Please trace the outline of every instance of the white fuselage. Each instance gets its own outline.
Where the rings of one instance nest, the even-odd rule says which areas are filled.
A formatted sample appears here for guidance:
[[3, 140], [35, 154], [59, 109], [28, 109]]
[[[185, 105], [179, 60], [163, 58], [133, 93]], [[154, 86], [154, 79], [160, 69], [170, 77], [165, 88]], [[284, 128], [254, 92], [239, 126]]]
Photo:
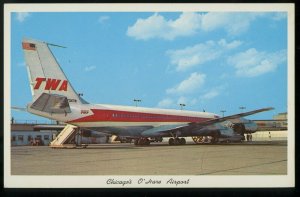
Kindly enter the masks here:
[[152, 126], [154, 127], [162, 125], [173, 125], [186, 123], [193, 122], [200, 122], [219, 117], [218, 115], [212, 113], [204, 112], [200, 112], [180, 110], [167, 109], [147, 108], [143, 107], [121, 106], [117, 105], [97, 104], [79, 104], [70, 104], [71, 109], [71, 113], [59, 114], [53, 114], [47, 113], [32, 109], [28, 106], [28, 111], [35, 114], [56, 120], [69, 123], [81, 127], [123, 127], [146, 126]]

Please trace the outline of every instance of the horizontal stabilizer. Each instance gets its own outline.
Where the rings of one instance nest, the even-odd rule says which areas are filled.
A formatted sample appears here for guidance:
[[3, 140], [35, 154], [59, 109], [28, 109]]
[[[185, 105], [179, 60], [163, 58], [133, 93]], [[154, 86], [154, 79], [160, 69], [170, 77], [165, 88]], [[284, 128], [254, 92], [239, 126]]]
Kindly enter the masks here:
[[22, 107], [20, 107], [12, 106], [11, 109], [17, 111], [22, 111], [26, 112], [28, 110], [26, 108]]
[[55, 94], [42, 93], [42, 94], [30, 107], [30, 108], [41, 111], [49, 113], [70, 113], [71, 111], [67, 97]]

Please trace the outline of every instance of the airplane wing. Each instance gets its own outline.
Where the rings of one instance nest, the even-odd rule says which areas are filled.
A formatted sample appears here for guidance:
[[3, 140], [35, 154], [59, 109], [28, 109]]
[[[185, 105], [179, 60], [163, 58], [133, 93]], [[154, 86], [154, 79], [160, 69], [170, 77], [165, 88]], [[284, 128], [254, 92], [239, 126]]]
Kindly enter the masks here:
[[206, 126], [212, 125], [216, 123], [225, 122], [223, 121], [235, 119], [251, 115], [265, 111], [269, 111], [269, 110], [275, 109], [271, 107], [268, 108], [264, 108], [247, 112], [243, 113], [236, 114], [220, 118], [212, 119], [207, 121], [201, 122], [195, 122], [177, 125], [164, 125], [156, 127], [146, 130], [142, 133], [142, 135], [147, 136], [156, 136], [160, 135], [162, 136], [166, 134], [170, 134], [172, 132], [179, 131], [183, 133], [188, 131], [191, 130], [200, 129]]
[[230, 120], [239, 118], [251, 115], [265, 111], [273, 110], [274, 108], [272, 107], [268, 107], [270, 108], [264, 108], [247, 112], [243, 113], [236, 114], [228, 116], [227, 116], [220, 118], [213, 119], [203, 122], [199, 122], [201, 123], [195, 122], [189, 123], [189, 127], [194, 128], [198, 128], [196, 127], [202, 128], [203, 126], [207, 126], [212, 124], [217, 123], [223, 122], [227, 120]]

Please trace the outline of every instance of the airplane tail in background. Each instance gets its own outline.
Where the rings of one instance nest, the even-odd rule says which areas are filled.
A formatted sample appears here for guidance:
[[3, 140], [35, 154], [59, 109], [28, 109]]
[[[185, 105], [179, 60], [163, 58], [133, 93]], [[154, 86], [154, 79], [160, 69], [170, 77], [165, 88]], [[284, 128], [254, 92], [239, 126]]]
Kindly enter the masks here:
[[63, 100], [64, 97], [68, 101], [74, 101], [80, 105], [81, 101], [82, 101], [69, 82], [52, 53], [48, 45], [48, 43], [40, 41], [29, 39], [23, 39], [22, 46], [24, 52], [27, 69], [29, 77], [30, 85], [33, 98], [33, 101], [37, 101], [37, 100], [42, 98], [43, 100], [52, 98], [52, 100], [56, 101], [58, 96], [59, 100]]

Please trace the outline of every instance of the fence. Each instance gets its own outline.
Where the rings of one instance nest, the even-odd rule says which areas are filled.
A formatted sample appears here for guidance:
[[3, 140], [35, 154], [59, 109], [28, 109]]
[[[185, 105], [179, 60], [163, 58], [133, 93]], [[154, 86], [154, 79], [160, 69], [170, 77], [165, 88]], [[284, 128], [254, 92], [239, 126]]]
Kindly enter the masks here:
[[14, 124], [56, 124], [58, 123], [54, 120], [24, 120], [20, 119], [14, 120], [16, 119], [11, 119], [11, 123]]

